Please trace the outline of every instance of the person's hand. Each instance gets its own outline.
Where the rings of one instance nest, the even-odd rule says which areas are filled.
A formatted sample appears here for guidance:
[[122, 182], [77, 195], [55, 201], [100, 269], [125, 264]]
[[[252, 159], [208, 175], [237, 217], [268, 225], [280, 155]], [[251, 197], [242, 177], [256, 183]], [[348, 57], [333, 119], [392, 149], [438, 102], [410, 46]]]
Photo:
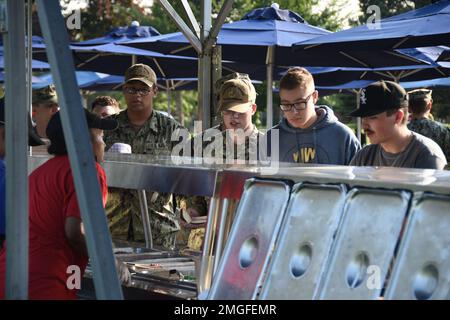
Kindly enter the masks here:
[[123, 262], [116, 259], [115, 263], [116, 265], [116, 271], [118, 275], [120, 281], [122, 285], [129, 286], [131, 285], [131, 274], [126, 264]]

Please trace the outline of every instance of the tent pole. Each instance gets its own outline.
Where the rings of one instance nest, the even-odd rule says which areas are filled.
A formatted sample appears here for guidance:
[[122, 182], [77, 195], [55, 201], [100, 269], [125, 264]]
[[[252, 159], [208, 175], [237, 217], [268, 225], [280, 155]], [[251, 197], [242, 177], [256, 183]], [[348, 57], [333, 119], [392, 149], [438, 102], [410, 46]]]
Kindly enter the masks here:
[[212, 66], [211, 53], [212, 49], [204, 51], [204, 44], [209, 35], [211, 29], [212, 23], [211, 15], [212, 11], [212, 5], [211, 0], [206, 0], [201, 2], [201, 36], [200, 41], [202, 44], [202, 52], [199, 56], [198, 63], [198, 80], [199, 106], [202, 110], [202, 129], [205, 130], [211, 126], [211, 114], [210, 110], [211, 96], [211, 64]]
[[[362, 125], [361, 117], [357, 117], [356, 120], [356, 133], [358, 141], [362, 142], [361, 141], [361, 137]], [[357, 90], [356, 95], [356, 104], [358, 110], [360, 107], [360, 94], [361, 90]]]
[[[212, 82], [211, 87], [212, 92], [211, 115], [211, 119], [216, 119], [217, 114], [218, 106], [217, 107], [218, 102], [216, 98], [218, 96], [218, 92], [216, 90], [215, 84], [222, 76], [222, 49], [223, 48], [219, 45], [213, 47], [212, 52]], [[211, 123], [211, 127], [217, 124], [215, 123]]]
[[5, 121], [6, 164], [6, 240], [8, 244], [6, 250], [6, 286], [5, 295], [6, 299], [28, 299], [28, 256], [29, 248], [28, 195], [27, 146], [28, 126], [22, 126], [27, 120], [26, 63], [25, 42], [25, 0], [7, 0], [6, 13], [7, 21], [6, 30], [2, 30], [5, 49]]
[[[26, 95], [27, 101], [26, 103], [28, 112], [32, 117], [32, 0], [27, 0], [27, 97]], [[32, 152], [32, 147], [28, 147], [29, 152], [30, 156]]]
[[267, 72], [267, 104], [266, 102], [267, 109], [267, 113], [266, 117], [267, 121], [266, 125], [267, 129], [270, 129], [273, 125], [273, 72], [274, 58], [275, 50], [274, 46], [269, 46], [267, 52], [266, 64]]
[[167, 103], [167, 112], [170, 116], [171, 112], [171, 93], [169, 80], [166, 80], [166, 87]]
[[[101, 194], [95, 167], [93, 151], [89, 141], [89, 132], [82, 106], [81, 98], [79, 93], [72, 56], [69, 47], [69, 40], [59, 2], [53, 1], [37, 0], [39, 19], [46, 44], [46, 49], [61, 108], [60, 115], [70, 162], [76, 193], [86, 235], [86, 242], [94, 277], [94, 283], [97, 299], [124, 299], [116, 270], [111, 237], [101, 199]], [[19, 39], [24, 37], [15, 37]]]

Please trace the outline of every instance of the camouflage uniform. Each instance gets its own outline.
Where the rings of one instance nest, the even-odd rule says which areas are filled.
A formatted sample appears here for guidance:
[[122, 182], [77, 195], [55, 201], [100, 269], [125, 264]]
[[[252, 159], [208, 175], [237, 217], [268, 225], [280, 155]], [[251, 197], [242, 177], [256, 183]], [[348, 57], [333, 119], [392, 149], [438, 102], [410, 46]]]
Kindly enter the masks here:
[[[46, 105], [58, 104], [58, 101], [56, 89], [54, 85], [49, 85], [32, 91], [32, 101], [33, 107], [38, 107], [45, 108], [45, 104]], [[32, 139], [30, 135], [30, 145], [33, 146], [32, 151], [32, 155], [49, 155], [47, 150], [49, 143], [50, 145], [50, 140], [45, 138], [38, 135], [36, 127], [32, 125], [31, 121], [30, 119], [29, 129], [33, 138]]]
[[[105, 132], [106, 151], [116, 142], [126, 143], [132, 146], [132, 153], [154, 155], [169, 155], [174, 144], [171, 140], [172, 132], [182, 126], [171, 117], [154, 110], [150, 119], [141, 127], [137, 129], [131, 124], [125, 110], [113, 116], [120, 124], [116, 131]], [[110, 188], [106, 209], [112, 237], [116, 239], [134, 241], [144, 241], [144, 231], [141, 219], [139, 200], [136, 190], [129, 190], [114, 188]], [[178, 211], [174, 209], [172, 195], [154, 192], [147, 192], [147, 197], [154, 245], [170, 248], [174, 245], [176, 234], [180, 229]]]
[[[216, 92], [220, 92], [217, 97], [219, 101], [219, 112], [229, 110], [239, 112], [246, 112], [253, 103], [254, 105], [256, 98], [256, 92], [247, 74], [233, 73], [218, 80], [216, 84]], [[216, 141], [219, 135], [222, 137], [222, 158], [224, 165], [227, 157], [227, 140], [230, 138], [226, 131], [222, 120], [222, 124], [209, 129], [201, 133], [202, 139], [202, 150], [196, 150], [193, 142], [191, 139], [192, 153], [193, 157], [198, 155], [205, 157], [205, 148]], [[250, 152], [257, 152], [258, 138], [260, 134], [255, 125], [250, 135], [245, 140], [245, 148], [237, 148], [232, 140], [228, 144], [233, 145], [234, 154], [227, 158], [243, 160], [257, 160], [256, 154], [250, 158]], [[188, 225], [182, 236], [178, 239], [180, 245], [187, 245], [191, 249], [200, 250], [203, 242], [205, 231], [205, 227], [197, 227]], [[200, 216], [207, 214], [208, 203], [208, 198], [198, 196], [188, 197], [185, 201], [185, 209], [190, 208], [196, 209]], [[214, 153], [214, 149], [210, 157], [221, 157]], [[205, 141], [205, 134], [208, 134], [208, 141]], [[209, 130], [215, 130], [217, 135], [212, 132]]]
[[[191, 225], [187, 225], [180, 234], [177, 240], [178, 245], [187, 247], [194, 250], [201, 250], [205, 233], [205, 227], [198, 227]], [[259, 134], [261, 134], [255, 126], [250, 135], [246, 138], [245, 143], [244, 154], [241, 154], [242, 150], [234, 147], [234, 155], [233, 159], [239, 159], [248, 161], [250, 158], [250, 152], [253, 150], [257, 151], [257, 143]], [[198, 212], [201, 217], [207, 214], [208, 206], [208, 198], [200, 196], [192, 196], [182, 199], [181, 200], [181, 209], [185, 210], [188, 208], [193, 208]], [[222, 136], [223, 146], [223, 162], [225, 165], [226, 155], [226, 143], [227, 135], [225, 130], [223, 130], [223, 124], [206, 130], [206, 131], [214, 129], [221, 131], [220, 135]], [[203, 141], [202, 147], [204, 151], [208, 145], [212, 144], [217, 137], [213, 136], [210, 141]], [[203, 155], [199, 150], [198, 155]], [[215, 157], [214, 152], [211, 156]]]
[[[234, 153], [232, 158], [236, 160], [237, 159], [248, 161], [250, 160], [250, 152], [257, 152], [258, 143], [259, 135], [261, 134], [255, 126], [250, 135], [245, 139], [245, 143], [244, 154], [242, 154], [242, 148], [239, 148], [235, 145], [233, 149]], [[213, 129], [217, 130], [221, 132], [223, 148], [222, 152], [223, 152], [224, 165], [225, 163], [227, 151], [226, 149], [227, 141], [228, 137], [227, 132], [223, 126], [223, 124], [221, 124], [205, 131], [203, 135], [209, 130], [213, 130]], [[204, 141], [202, 146], [204, 151], [206, 147], [213, 143], [217, 137], [213, 136], [210, 141]], [[257, 158], [255, 154], [251, 159], [257, 160]], [[216, 156], [214, 152], [210, 156], [215, 157]], [[206, 156], [199, 152], [197, 153]]]
[[408, 128], [413, 131], [431, 139], [437, 143], [443, 151], [448, 163], [450, 160], [450, 130], [447, 126], [435, 121], [431, 113], [432, 101], [432, 89], [420, 88], [408, 92], [410, 112], [412, 113], [413, 118], [408, 125]]
[[416, 132], [425, 136], [431, 139], [437, 143], [441, 148], [446, 156], [447, 162], [450, 162], [450, 128], [440, 123], [426, 118], [420, 119], [414, 119], [408, 124], [408, 128], [412, 131]]

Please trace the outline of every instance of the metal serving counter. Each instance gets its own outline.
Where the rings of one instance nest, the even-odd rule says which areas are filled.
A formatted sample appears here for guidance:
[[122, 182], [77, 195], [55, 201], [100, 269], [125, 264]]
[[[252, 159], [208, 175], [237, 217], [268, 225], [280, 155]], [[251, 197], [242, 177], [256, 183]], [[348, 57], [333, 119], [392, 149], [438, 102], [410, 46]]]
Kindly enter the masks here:
[[[318, 210], [318, 219], [334, 219], [332, 223], [336, 228], [340, 215], [341, 205], [321, 204], [321, 197], [330, 193], [326, 186], [339, 185], [348, 190], [355, 189], [352, 194], [358, 194], [355, 209], [345, 205], [345, 216], [351, 217], [364, 205], [376, 206], [380, 199], [384, 202], [381, 211], [391, 204], [397, 206], [395, 194], [405, 192], [412, 194], [423, 192], [450, 196], [450, 172], [444, 171], [392, 168], [360, 167], [317, 165], [271, 164], [271, 166], [215, 165], [206, 164], [202, 159], [161, 157], [157, 158], [144, 155], [106, 154], [105, 168], [108, 186], [211, 197], [203, 251], [184, 255], [177, 252], [144, 251], [139, 253], [131, 252], [122, 256], [123, 260], [128, 262], [131, 270], [135, 271], [132, 287], [149, 292], [149, 298], [170, 298], [195, 299], [199, 293], [204, 298], [211, 287], [215, 273], [219, 271], [217, 279], [224, 276], [223, 271], [227, 263], [236, 258], [233, 254], [233, 241], [243, 255], [243, 259], [253, 252], [253, 242], [233, 236], [233, 223], [236, 214], [241, 214], [240, 219], [249, 220], [241, 215], [261, 215], [270, 214], [270, 192], [266, 190], [267, 210], [262, 207], [251, 213], [260, 194], [255, 194], [252, 200], [246, 204], [239, 203], [248, 179], [256, 177], [273, 181], [286, 181], [289, 185], [301, 184], [293, 189], [292, 198], [297, 190], [301, 190], [300, 202], [289, 207], [292, 213], [287, 213], [300, 228], [302, 224], [295, 216], [300, 213], [303, 218], [308, 217], [309, 212], [299, 213], [292, 209], [306, 201], [318, 201], [311, 208]], [[316, 262], [314, 274], [304, 278], [320, 284], [322, 298], [349, 294], [334, 284], [333, 279], [325, 277], [324, 261], [333, 261], [337, 268], [348, 268], [341, 260], [335, 260], [345, 252], [331, 251], [328, 246], [334, 239], [334, 230], [322, 230], [327, 237], [318, 247], [321, 251], [321, 262]], [[253, 285], [264, 285], [261, 293], [250, 291], [240, 296], [250, 298], [279, 297], [267, 288], [280, 284], [271, 275], [255, 274]], [[271, 260], [270, 244], [261, 262], [266, 266], [262, 270], [277, 272], [289, 261], [289, 257], [278, 254]], [[272, 239], [272, 245], [278, 242], [277, 237], [289, 239], [282, 222], [289, 221], [281, 215]], [[294, 274], [301, 274], [304, 256], [311, 249], [306, 246], [295, 255]], [[223, 285], [215, 283], [210, 293], [210, 297], [222, 298], [227, 297]], [[29, 158], [29, 171], [46, 161], [47, 157], [33, 156]], [[387, 190], [386, 199], [370, 197], [371, 190]], [[319, 298], [318, 286], [314, 285], [303, 298]], [[353, 244], [350, 234], [341, 234], [340, 242], [347, 247]], [[301, 187], [302, 183], [325, 186], [312, 190]], [[384, 269], [389, 268], [389, 255], [380, 261]], [[359, 297], [373, 298], [376, 294], [364, 291]], [[373, 224], [373, 232], [383, 232], [382, 225]], [[341, 195], [337, 194], [336, 199], [355, 197], [345, 192]], [[356, 227], [360, 224], [354, 217], [347, 223]], [[370, 188], [367, 199], [360, 192], [365, 188]], [[397, 227], [404, 216], [403, 210], [395, 223]], [[353, 233], [359, 237], [363, 237], [356, 228]], [[279, 208], [285, 208], [289, 200], [287, 199]], [[158, 274], [152, 266], [163, 269]], [[320, 226], [310, 226], [320, 231]], [[374, 246], [369, 252], [377, 252]], [[91, 276], [88, 268], [86, 278]], [[287, 243], [286, 248], [294, 247]]]

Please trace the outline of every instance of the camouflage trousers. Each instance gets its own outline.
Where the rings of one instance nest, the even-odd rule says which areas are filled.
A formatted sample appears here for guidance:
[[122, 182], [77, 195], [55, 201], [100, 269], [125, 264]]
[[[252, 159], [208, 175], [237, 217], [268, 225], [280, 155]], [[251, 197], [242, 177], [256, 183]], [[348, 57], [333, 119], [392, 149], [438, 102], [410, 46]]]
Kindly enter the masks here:
[[[141, 242], [145, 241], [144, 229], [141, 216], [140, 204], [138, 194], [136, 190], [123, 189], [117, 188], [109, 188], [108, 200], [105, 208], [112, 239]], [[153, 244], [167, 249], [173, 249], [178, 231], [180, 230], [178, 210], [173, 210], [173, 198], [171, 194], [167, 194], [152, 192], [146, 192], [151, 227], [153, 240]]]

